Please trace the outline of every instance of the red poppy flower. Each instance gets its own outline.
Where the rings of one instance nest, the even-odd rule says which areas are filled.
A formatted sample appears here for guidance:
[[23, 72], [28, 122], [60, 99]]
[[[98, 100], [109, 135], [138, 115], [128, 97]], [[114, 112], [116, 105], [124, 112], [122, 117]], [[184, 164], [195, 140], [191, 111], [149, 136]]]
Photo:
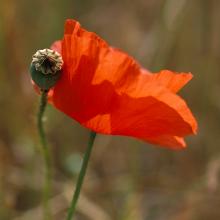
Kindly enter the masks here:
[[185, 147], [184, 137], [188, 135], [196, 133], [197, 123], [190, 110], [183, 99], [176, 94], [193, 76], [189, 73], [177, 73], [166, 70], [153, 74], [142, 68], [134, 59], [118, 49], [111, 47], [102, 39], [94, 33], [88, 31], [82, 28], [78, 22], [73, 20], [67, 20], [65, 26], [65, 31], [63, 40], [54, 43], [51, 49], [61, 53], [64, 63], [60, 79], [55, 86], [50, 92], [50, 101], [55, 107], [77, 121], [84, 126], [96, 132], [105, 134], [131, 136], [151, 143], [160, 145], [175, 149], [180, 149]]

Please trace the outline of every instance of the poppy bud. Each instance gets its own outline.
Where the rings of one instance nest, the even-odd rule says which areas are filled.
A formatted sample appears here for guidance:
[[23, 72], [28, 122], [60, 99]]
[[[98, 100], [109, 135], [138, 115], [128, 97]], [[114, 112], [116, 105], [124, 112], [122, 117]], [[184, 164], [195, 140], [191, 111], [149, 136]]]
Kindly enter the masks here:
[[61, 70], [63, 65], [63, 61], [61, 55], [57, 52], [53, 50], [49, 49], [42, 49], [44, 50], [39, 50], [33, 55], [30, 70], [31, 77], [34, 82], [38, 86], [43, 90], [48, 90], [55, 85], [59, 78], [60, 78]]

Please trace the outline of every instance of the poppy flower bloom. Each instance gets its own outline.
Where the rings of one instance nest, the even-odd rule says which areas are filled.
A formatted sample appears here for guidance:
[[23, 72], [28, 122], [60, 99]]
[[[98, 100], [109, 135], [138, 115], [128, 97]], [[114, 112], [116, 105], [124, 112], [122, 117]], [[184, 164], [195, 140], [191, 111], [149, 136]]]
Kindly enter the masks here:
[[102, 39], [94, 33], [88, 31], [82, 28], [78, 22], [73, 20], [67, 20], [65, 24], [65, 30], [63, 39], [54, 43], [51, 48], [61, 54], [63, 61], [63, 65], [60, 78], [52, 89], [51, 88], [48, 95], [50, 103], [73, 119], [74, 119], [84, 126], [98, 133], [116, 135], [131, 136], [153, 144], [164, 146], [173, 149], [180, 149], [185, 147], [184, 137], [188, 135], [195, 134], [197, 129], [197, 124], [195, 119], [184, 100], [176, 94], [192, 77], [192, 73], [177, 73], [165, 70], [152, 74], [148, 70], [144, 69], [131, 57], [118, 49], [111, 47]]

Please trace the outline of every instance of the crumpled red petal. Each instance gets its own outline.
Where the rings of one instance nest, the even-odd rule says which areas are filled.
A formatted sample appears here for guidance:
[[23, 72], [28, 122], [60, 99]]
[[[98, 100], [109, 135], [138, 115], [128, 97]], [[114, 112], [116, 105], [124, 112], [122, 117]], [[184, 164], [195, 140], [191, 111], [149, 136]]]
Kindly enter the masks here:
[[60, 110], [86, 127], [100, 133], [109, 134], [130, 136], [144, 140], [154, 144], [163, 145], [172, 149], [185, 148], [185, 143], [183, 139], [186, 135], [195, 134], [197, 129], [197, 124], [195, 119], [187, 105], [180, 97], [175, 94], [180, 89], [192, 78], [192, 74], [188, 73], [176, 73], [166, 70], [153, 74], [143, 68], [131, 57], [119, 50], [108, 46], [106, 42], [96, 35], [81, 28], [79, 23], [73, 20], [67, 20], [65, 27], [65, 32], [63, 40], [55, 43], [52, 47], [59, 52], [61, 49], [64, 65], [61, 78], [56, 85], [53, 90], [51, 98], [52, 103]]

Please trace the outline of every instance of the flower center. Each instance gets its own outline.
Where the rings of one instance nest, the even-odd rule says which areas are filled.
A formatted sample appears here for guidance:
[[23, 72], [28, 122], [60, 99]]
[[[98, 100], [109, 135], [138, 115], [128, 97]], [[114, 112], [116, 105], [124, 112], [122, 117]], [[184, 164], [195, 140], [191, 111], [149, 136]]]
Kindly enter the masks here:
[[39, 71], [45, 75], [50, 74], [55, 74], [62, 69], [63, 63], [63, 61], [61, 55], [57, 52], [53, 50], [49, 49], [42, 49], [44, 50], [39, 50], [33, 55], [32, 60], [32, 64], [38, 72]]

